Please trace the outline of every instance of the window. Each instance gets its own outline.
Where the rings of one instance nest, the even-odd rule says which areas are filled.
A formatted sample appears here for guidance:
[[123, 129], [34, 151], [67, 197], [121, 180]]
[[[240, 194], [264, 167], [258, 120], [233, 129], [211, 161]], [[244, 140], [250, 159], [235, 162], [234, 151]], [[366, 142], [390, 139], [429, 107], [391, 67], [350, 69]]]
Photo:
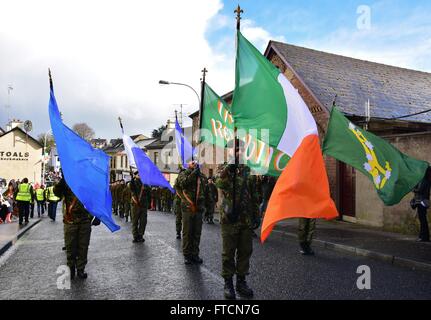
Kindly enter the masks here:
[[120, 168], [123, 168], [123, 156], [120, 156], [121, 160], [121, 164]]
[[157, 152], [155, 152], [154, 155], [154, 164], [157, 165], [158, 165], [158, 157], [159, 153]]

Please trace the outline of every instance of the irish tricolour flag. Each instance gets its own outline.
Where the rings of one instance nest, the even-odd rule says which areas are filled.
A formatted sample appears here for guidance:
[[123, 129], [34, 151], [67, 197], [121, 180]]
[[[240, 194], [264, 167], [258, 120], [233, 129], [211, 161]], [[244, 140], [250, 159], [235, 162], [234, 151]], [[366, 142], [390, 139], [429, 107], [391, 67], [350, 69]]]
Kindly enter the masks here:
[[321, 151], [316, 123], [307, 106], [297, 91], [285, 76], [254, 47], [239, 31], [237, 37], [236, 80], [232, 111], [237, 128], [246, 129], [270, 130], [268, 144], [284, 152], [292, 158], [280, 177], [273, 191], [265, 216], [262, 227], [261, 236], [262, 242], [268, 237], [276, 223], [287, 218], [319, 218], [332, 219], [338, 216], [335, 205], [330, 196], [328, 179]]

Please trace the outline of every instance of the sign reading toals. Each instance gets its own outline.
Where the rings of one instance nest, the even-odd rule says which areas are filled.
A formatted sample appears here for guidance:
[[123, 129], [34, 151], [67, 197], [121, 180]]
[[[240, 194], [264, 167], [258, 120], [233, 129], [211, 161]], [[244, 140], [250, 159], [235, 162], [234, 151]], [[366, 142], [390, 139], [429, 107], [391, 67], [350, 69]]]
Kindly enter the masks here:
[[0, 151], [0, 160], [11, 161], [28, 161], [30, 156], [30, 153], [28, 152], [20, 152], [4, 151]]

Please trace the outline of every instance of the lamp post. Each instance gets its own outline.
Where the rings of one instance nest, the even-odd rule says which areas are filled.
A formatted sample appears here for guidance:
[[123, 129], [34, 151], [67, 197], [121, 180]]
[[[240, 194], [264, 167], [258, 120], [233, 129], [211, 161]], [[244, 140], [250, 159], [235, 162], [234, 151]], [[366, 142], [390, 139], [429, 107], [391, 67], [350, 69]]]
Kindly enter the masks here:
[[195, 89], [191, 86], [187, 84], [175, 82], [172, 82], [164, 80], [160, 80], [159, 83], [161, 85], [176, 85], [188, 87], [190, 89], [194, 92], [198, 100], [198, 106], [199, 106], [201, 102], [201, 97], [200, 99], [199, 95]]
[[45, 133], [44, 138], [43, 152], [42, 165], [42, 184], [45, 185], [45, 173], [46, 169], [45, 158], [46, 146], [46, 142], [48, 134], [52, 133], [52, 130], [49, 130], [49, 131]]

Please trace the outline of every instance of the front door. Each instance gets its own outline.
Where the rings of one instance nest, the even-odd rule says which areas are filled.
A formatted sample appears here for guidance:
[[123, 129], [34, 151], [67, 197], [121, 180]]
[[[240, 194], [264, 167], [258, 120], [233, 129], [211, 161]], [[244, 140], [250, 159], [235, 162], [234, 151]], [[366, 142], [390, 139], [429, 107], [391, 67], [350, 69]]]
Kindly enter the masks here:
[[356, 177], [355, 169], [337, 160], [337, 172], [338, 200], [338, 208], [340, 215], [355, 217], [355, 196], [356, 192], [355, 183], [355, 175]]

